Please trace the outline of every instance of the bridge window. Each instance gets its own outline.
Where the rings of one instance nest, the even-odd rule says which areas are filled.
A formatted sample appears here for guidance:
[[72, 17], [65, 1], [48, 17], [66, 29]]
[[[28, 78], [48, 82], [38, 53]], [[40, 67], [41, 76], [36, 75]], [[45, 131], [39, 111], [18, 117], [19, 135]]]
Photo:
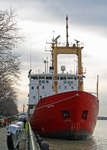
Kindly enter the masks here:
[[70, 81], [68, 81], [68, 84], [70, 84]]
[[47, 81], [46, 79], [46, 83], [49, 83], [48, 79]]
[[61, 89], [61, 86], [59, 84], [59, 89]]
[[43, 76], [39, 76], [39, 79], [45, 79], [45, 77]]
[[35, 79], [38, 79], [38, 76], [35, 76]]
[[74, 79], [77, 80], [79, 78], [75, 76]]
[[68, 86], [65, 86], [65, 90], [67, 87]]
[[52, 80], [52, 77], [50, 76], [45, 78], [48, 80]]
[[74, 76], [70, 76], [66, 78], [69, 79], [69, 80], [74, 78], [72, 77]]
[[66, 77], [60, 77], [60, 80], [66, 80]]
[[33, 99], [35, 99], [35, 96], [33, 96]]
[[29, 108], [32, 109], [33, 109], [33, 105], [29, 105]]
[[42, 86], [42, 90], [43, 89], [46, 87]]
[[38, 77], [39, 76], [31, 76], [31, 79], [35, 80], [36, 79], [37, 81]]
[[62, 81], [65, 83], [63, 84], [66, 84], [66, 80]]
[[39, 80], [39, 83], [41, 83], [41, 80]]
[[45, 83], [45, 80], [42, 80], [42, 83]]
[[73, 81], [71, 81], [71, 84], [73, 84]]
[[58, 75], [57, 80], [59, 80], [59, 76]]

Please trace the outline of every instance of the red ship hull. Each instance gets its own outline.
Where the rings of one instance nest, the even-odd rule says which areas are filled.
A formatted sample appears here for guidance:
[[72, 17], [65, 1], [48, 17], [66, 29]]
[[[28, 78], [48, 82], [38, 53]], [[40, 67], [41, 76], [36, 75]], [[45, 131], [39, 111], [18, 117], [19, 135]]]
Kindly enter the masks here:
[[99, 108], [99, 103], [98, 98], [86, 92], [80, 91], [74, 91], [72, 92], [67, 92], [58, 94], [41, 99], [39, 101], [31, 118], [31, 125], [34, 131], [39, 133], [42, 136], [52, 137], [56, 138], [75, 139], [84, 139], [89, 138], [92, 134], [94, 130], [96, 124]]

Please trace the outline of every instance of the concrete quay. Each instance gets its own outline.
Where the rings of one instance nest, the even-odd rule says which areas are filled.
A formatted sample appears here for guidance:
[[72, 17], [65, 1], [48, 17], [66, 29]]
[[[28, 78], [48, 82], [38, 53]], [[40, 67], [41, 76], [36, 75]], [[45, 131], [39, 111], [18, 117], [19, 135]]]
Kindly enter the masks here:
[[7, 143], [7, 129], [5, 128], [0, 128], [0, 150], [8, 150]]
[[[8, 150], [7, 143], [7, 127], [3, 128], [0, 128], [0, 150]], [[24, 136], [19, 145], [19, 150], [26, 150], [26, 134], [24, 134]]]

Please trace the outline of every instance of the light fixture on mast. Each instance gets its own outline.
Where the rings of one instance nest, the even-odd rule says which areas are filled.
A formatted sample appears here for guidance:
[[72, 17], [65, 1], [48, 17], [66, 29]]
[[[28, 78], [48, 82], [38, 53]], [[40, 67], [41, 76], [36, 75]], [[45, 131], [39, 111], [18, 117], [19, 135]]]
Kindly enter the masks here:
[[54, 40], [54, 41], [57, 47], [57, 41], [60, 37], [60, 35], [58, 35]]
[[75, 39], [77, 46], [78, 48], [78, 44], [80, 43], [80, 41]]

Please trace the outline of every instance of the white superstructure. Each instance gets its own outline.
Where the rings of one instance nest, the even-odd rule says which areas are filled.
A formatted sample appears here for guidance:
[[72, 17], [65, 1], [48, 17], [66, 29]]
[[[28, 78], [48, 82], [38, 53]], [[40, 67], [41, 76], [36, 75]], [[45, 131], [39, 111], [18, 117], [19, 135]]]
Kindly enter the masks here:
[[[38, 100], [55, 94], [54, 89], [54, 85], [53, 72], [54, 71], [50, 70], [50, 73], [33, 74], [29, 74], [29, 78], [30, 82], [29, 87], [29, 106], [33, 106], [32, 107], [32, 108], [34, 108], [33, 105], [34, 107], [37, 104]], [[78, 75], [76, 75], [68, 73], [64, 73], [64, 72], [62, 69], [63, 72], [57, 75], [58, 89], [58, 93], [62, 93], [64, 92], [78, 90]]]

